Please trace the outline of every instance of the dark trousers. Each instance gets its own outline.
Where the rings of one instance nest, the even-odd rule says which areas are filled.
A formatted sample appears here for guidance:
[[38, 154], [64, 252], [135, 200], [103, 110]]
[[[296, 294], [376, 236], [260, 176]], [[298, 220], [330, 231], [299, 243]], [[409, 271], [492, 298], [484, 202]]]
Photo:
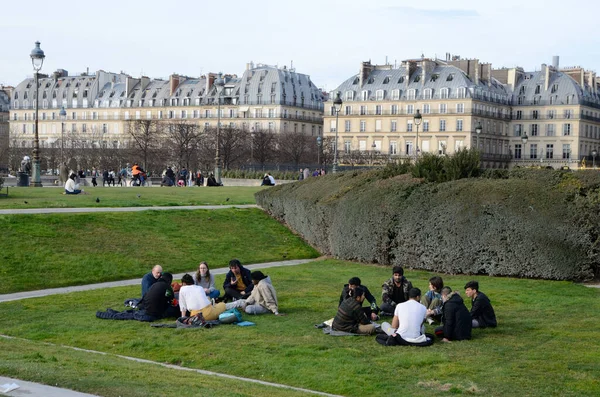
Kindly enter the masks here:
[[223, 301], [227, 302], [233, 299], [247, 299], [249, 296], [249, 294], [243, 295], [242, 296], [241, 292], [236, 289], [232, 288], [225, 288], [225, 295], [224, 293]]

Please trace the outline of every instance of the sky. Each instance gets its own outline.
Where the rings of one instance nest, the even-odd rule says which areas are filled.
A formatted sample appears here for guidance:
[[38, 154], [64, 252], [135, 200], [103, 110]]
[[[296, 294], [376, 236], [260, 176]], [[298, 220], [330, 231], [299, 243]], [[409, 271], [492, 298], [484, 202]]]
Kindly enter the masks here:
[[600, 3], [596, 0], [528, 0], [478, 1], [464, 0], [419, 2], [399, 0], [310, 0], [294, 1], [268, 0], [209, 2], [198, 0], [172, 0], [168, 2], [155, 0], [104, 0], [98, 2], [29, 0], [27, 4], [11, 1], [3, 4], [0, 28], [0, 85], [16, 85], [33, 74], [29, 54], [39, 40], [46, 57], [41, 73], [51, 73], [57, 69], [65, 69], [72, 75], [100, 70], [126, 73], [134, 77], [166, 78], [173, 73], [194, 77], [210, 72], [242, 75], [248, 62], [294, 67], [297, 72], [309, 75], [315, 85], [329, 91], [357, 73], [363, 60], [377, 64], [398, 64], [403, 60], [422, 56], [445, 58], [446, 53], [492, 63], [493, 68], [521, 66], [529, 71], [539, 70], [542, 63], [551, 64], [553, 55], [560, 55], [560, 66], [581, 66], [600, 73], [600, 36], [596, 32], [600, 14]]

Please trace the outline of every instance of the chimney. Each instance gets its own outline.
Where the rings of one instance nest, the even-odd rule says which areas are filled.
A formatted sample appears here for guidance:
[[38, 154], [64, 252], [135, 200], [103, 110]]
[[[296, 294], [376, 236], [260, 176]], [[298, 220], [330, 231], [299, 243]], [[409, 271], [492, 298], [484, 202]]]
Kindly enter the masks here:
[[558, 71], [559, 67], [559, 56], [553, 56], [552, 63], [552, 67], [553, 65], [554, 69]]
[[139, 82], [140, 81], [139, 79], [135, 79], [129, 76], [127, 76], [125, 81], [126, 85], [126, 97], [129, 97], [134, 88]]
[[547, 64], [542, 64], [542, 72], [544, 75], [545, 82], [544, 83], [544, 89], [546, 92], [549, 88], [549, 84], [551, 75], [551, 68], [546, 65]]
[[417, 63], [415, 61], [409, 60], [406, 63], [407, 78], [406, 79], [406, 85], [408, 88], [408, 85], [411, 80], [413, 75], [416, 71], [417, 67]]
[[174, 95], [175, 92], [180, 83], [180, 78], [178, 75], [174, 74], [172, 74], [171, 76], [170, 74], [169, 82], [170, 96]]
[[150, 78], [146, 77], [147, 76], [142, 76], [141, 79], [141, 90], [143, 91], [147, 88], [151, 81]]
[[359, 81], [360, 86], [362, 87], [366, 81], [367, 81], [368, 77], [373, 69], [373, 66], [370, 61], [366, 62], [361, 62]]
[[212, 88], [214, 84], [215, 78], [216, 80], [216, 75], [213, 73], [208, 73], [206, 77], [206, 87], [205, 94], [208, 94]]

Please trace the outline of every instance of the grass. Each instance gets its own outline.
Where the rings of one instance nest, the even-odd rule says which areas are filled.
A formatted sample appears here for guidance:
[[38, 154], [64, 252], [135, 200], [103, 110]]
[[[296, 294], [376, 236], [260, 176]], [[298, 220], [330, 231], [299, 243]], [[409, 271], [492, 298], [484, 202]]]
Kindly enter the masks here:
[[[475, 330], [473, 340], [447, 344], [437, 343], [427, 348], [387, 348], [377, 344], [372, 337], [329, 337], [312, 326], [334, 316], [342, 285], [352, 276], [359, 276], [378, 298], [381, 284], [390, 276], [390, 268], [328, 260], [292, 267], [268, 269], [265, 273], [271, 276], [279, 295], [281, 311], [287, 313], [286, 318], [269, 315], [244, 318], [256, 322], [256, 327], [221, 326], [213, 329], [181, 330], [150, 327], [147, 323], [99, 320], [94, 317], [94, 311], [121, 307], [123, 299], [137, 295], [139, 287], [123, 287], [11, 302], [0, 304], [0, 318], [11, 320], [0, 322], [0, 333], [27, 339], [33, 342], [0, 341], [0, 373], [49, 383], [65, 381], [65, 372], [85, 379], [81, 391], [95, 392], [105, 396], [123, 395], [122, 382], [115, 372], [104, 381], [102, 371], [138, 365], [122, 363], [111, 356], [103, 359], [93, 355], [74, 355], [40, 343], [44, 342], [72, 346], [209, 370], [350, 396], [424, 395], [472, 394], [501, 396], [528, 395], [594, 396], [600, 394], [600, 381], [597, 376], [597, 364], [600, 360], [600, 351], [596, 348], [598, 337], [596, 314], [600, 308], [600, 291], [566, 282], [501, 278], [478, 276], [481, 288], [493, 301], [500, 326], [495, 329]], [[415, 286], [425, 290], [430, 272], [407, 271], [406, 275]], [[155, 396], [164, 395], [166, 389], [158, 390], [140, 381], [135, 395]], [[445, 276], [444, 283], [459, 290], [472, 276]], [[269, 390], [244, 390], [243, 395], [272, 395]], [[197, 389], [177, 393], [183, 396], [199, 394]], [[142, 366], [140, 371], [155, 371], [154, 367]], [[225, 395], [237, 395], [221, 388], [217, 390]], [[87, 362], [91, 369], [88, 375], [83, 374]], [[217, 276], [217, 283], [223, 282], [223, 276]]]
[[[255, 204], [254, 194], [265, 187], [224, 187], [216, 188], [202, 188], [198, 187], [184, 188], [155, 188], [87, 187], [83, 189], [91, 194], [87, 195], [62, 195], [63, 188], [9, 188], [9, 197], [0, 199], [0, 209], [54, 208], [107, 207], [175, 206], [202, 205], [216, 205], [229, 204], [233, 205], [248, 204]], [[101, 201], [96, 204], [96, 197]]]
[[113, 213], [16, 215], [0, 215], [0, 228], [2, 235], [0, 242], [0, 279], [0, 294], [23, 291], [102, 282], [140, 277], [156, 264], [161, 264], [166, 271], [179, 272], [196, 270], [199, 261], [206, 260], [212, 268], [225, 267], [231, 258], [238, 258], [243, 263], [258, 263], [290, 259], [315, 258], [319, 254], [282, 225], [272, 219], [259, 209], [221, 209], [217, 210], [180, 210]]

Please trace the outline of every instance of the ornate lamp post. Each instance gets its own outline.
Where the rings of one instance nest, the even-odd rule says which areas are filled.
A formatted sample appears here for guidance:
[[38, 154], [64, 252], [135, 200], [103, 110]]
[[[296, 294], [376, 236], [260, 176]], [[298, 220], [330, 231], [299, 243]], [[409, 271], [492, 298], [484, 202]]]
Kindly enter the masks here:
[[479, 150], [479, 138], [482, 131], [482, 127], [481, 122], [478, 122], [478, 124], [475, 129], [475, 130], [477, 137], [477, 150]]
[[339, 90], [336, 95], [336, 98], [333, 103], [334, 105], [334, 110], [336, 114], [336, 129], [335, 133], [334, 152], [333, 173], [337, 173], [338, 159], [338, 123], [339, 113], [343, 104]]
[[595, 163], [595, 159], [598, 153], [596, 149], [593, 149], [591, 153], [593, 158], [593, 169], [595, 169], [596, 168]]
[[322, 144], [322, 139], [320, 135], [318, 135], [316, 140], [317, 146], [318, 166], [320, 167], [321, 165], [320, 160], [320, 156]]
[[218, 113], [217, 111], [218, 119], [217, 126], [216, 145], [215, 168], [215, 179], [219, 185], [221, 183], [221, 179], [220, 156], [220, 114], [221, 94], [224, 86], [224, 82], [222, 77], [222, 73], [219, 73], [218, 77], [214, 83], [217, 92], [218, 108]]
[[64, 164], [64, 134], [66, 115], [67, 115], [65, 110], [62, 106], [59, 114], [61, 121], [61, 164]]
[[524, 131], [523, 135], [521, 138], [523, 145], [523, 149], [522, 158], [524, 162], [526, 158], [526, 144], [528, 140], [528, 137], [525, 131]]
[[35, 46], [30, 55], [34, 71], [35, 93], [35, 99], [34, 103], [35, 109], [34, 134], [33, 162], [32, 173], [32, 179], [31, 186], [38, 187], [42, 187], [41, 179], [40, 158], [38, 126], [38, 104], [39, 86], [38, 82], [39, 78], [39, 71], [41, 70], [45, 56], [44, 52], [40, 47], [40, 42], [36, 40]]
[[419, 153], [419, 125], [421, 124], [422, 120], [422, 116], [419, 109], [417, 109], [416, 112], [415, 116], [413, 118], [414, 123], [416, 126], [416, 143], [415, 158], [415, 162], [417, 161]]

